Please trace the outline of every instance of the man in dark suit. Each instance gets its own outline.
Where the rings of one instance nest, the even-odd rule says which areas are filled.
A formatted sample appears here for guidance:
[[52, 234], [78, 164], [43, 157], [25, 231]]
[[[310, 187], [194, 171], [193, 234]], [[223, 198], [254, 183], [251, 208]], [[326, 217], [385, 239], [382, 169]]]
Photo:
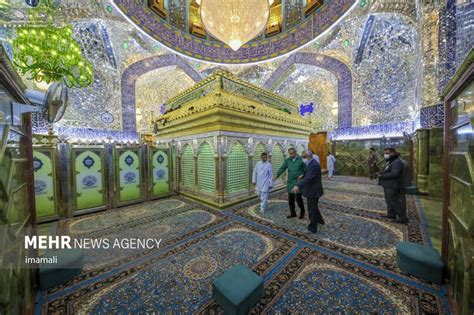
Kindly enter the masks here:
[[406, 178], [409, 174], [406, 163], [400, 158], [400, 154], [393, 148], [386, 148], [384, 151], [384, 158], [386, 162], [385, 166], [378, 176], [380, 185], [384, 188], [384, 193], [387, 206], [387, 214], [381, 216], [386, 218], [395, 219], [397, 223], [407, 224], [408, 220], [406, 212], [406, 206], [405, 187]]
[[307, 199], [307, 207], [309, 214], [310, 223], [308, 226], [308, 230], [313, 233], [317, 233], [317, 224], [325, 224], [325, 223], [318, 207], [319, 198], [324, 194], [323, 190], [320, 164], [313, 158], [313, 153], [309, 150], [305, 150], [302, 156], [307, 166], [302, 179], [298, 182], [292, 190], [293, 193], [303, 192], [303, 196]]

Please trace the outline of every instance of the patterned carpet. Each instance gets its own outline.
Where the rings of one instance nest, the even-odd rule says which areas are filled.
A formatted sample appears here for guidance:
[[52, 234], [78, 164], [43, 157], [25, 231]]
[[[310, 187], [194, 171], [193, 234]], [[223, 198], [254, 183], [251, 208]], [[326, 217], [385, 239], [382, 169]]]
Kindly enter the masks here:
[[58, 224], [56, 233], [78, 236], [117, 238], [132, 237], [162, 238], [161, 248], [148, 250], [90, 250], [86, 252], [84, 272], [73, 280], [42, 293], [37, 310], [44, 314], [160, 313], [186, 313], [217, 314], [221, 309], [211, 300], [212, 280], [236, 263], [246, 265], [265, 279], [265, 294], [251, 313], [268, 313], [363, 314], [373, 313], [400, 314], [444, 314], [449, 312], [444, 288], [418, 279], [401, 271], [395, 264], [395, 244], [402, 239], [430, 245], [424, 222], [415, 198], [408, 198], [409, 225], [398, 225], [379, 216], [386, 211], [381, 188], [371, 181], [359, 178], [338, 177], [324, 181], [325, 195], [319, 204], [326, 223], [316, 234], [306, 232], [307, 220], [287, 219], [288, 210], [286, 193], [274, 193], [271, 197], [270, 208], [265, 214], [259, 213], [256, 201], [245, 202], [225, 211], [217, 211], [195, 202], [176, 197], [62, 221]]

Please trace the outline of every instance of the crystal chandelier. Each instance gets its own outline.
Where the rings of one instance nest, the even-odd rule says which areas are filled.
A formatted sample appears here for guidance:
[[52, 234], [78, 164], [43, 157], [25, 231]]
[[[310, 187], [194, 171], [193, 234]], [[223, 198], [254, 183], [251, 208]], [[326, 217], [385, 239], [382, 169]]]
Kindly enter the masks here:
[[274, 0], [200, 0], [200, 13], [202, 22], [206, 30], [216, 38], [222, 41], [228, 45], [235, 51], [261, 33], [264, 29], [268, 21], [270, 13], [270, 6]]

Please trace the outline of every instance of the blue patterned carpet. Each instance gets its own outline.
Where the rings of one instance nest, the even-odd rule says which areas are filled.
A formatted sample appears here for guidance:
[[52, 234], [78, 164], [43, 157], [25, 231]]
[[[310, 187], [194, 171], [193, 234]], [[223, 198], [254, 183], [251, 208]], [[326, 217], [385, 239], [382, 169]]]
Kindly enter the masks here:
[[307, 220], [287, 219], [288, 209], [285, 192], [271, 195], [270, 209], [264, 214], [259, 213], [256, 201], [245, 202], [225, 211], [217, 211], [198, 203], [176, 197], [62, 221], [58, 224], [57, 233], [78, 236], [118, 238], [131, 237], [162, 238], [160, 249], [108, 251], [88, 250], [86, 254], [86, 270], [73, 280], [42, 293], [37, 310], [42, 314], [179, 313], [217, 314], [221, 309], [211, 300], [212, 281], [232, 265], [245, 264], [265, 279], [265, 294], [251, 313], [372, 314], [442, 314], [449, 313], [444, 287], [425, 282], [402, 272], [395, 263], [395, 243], [401, 240], [429, 244], [422, 216], [413, 197], [408, 200], [410, 222], [407, 226], [396, 224], [379, 216], [386, 210], [381, 188], [365, 178], [338, 178], [324, 182], [326, 194], [321, 200], [320, 207], [326, 223], [316, 235], [306, 231]]

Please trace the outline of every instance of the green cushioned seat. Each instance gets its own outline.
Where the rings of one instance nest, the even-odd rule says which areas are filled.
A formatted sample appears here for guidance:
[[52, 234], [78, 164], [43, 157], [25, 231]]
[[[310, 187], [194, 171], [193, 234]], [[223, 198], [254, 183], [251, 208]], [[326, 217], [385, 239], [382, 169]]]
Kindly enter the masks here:
[[240, 265], [235, 265], [219, 277], [213, 281], [213, 291], [212, 295], [214, 299], [221, 307], [224, 311], [225, 314], [245, 314], [262, 298], [264, 290], [263, 278], [259, 276], [244, 266]]
[[82, 272], [84, 264], [84, 253], [82, 249], [64, 249], [55, 251], [51, 250], [46, 252], [42, 257], [51, 258], [57, 255], [57, 263], [51, 264], [42, 264], [39, 271], [40, 289], [44, 291], [52, 287], [70, 280]]
[[441, 284], [442, 282], [442, 278], [444, 265], [437, 250], [429, 246], [408, 242], [398, 242], [396, 248], [398, 265], [401, 269], [410, 274], [434, 283]]
[[411, 187], [406, 187], [405, 189], [405, 193], [408, 195], [416, 195], [417, 193], [417, 188], [414, 186], [409, 186]]

